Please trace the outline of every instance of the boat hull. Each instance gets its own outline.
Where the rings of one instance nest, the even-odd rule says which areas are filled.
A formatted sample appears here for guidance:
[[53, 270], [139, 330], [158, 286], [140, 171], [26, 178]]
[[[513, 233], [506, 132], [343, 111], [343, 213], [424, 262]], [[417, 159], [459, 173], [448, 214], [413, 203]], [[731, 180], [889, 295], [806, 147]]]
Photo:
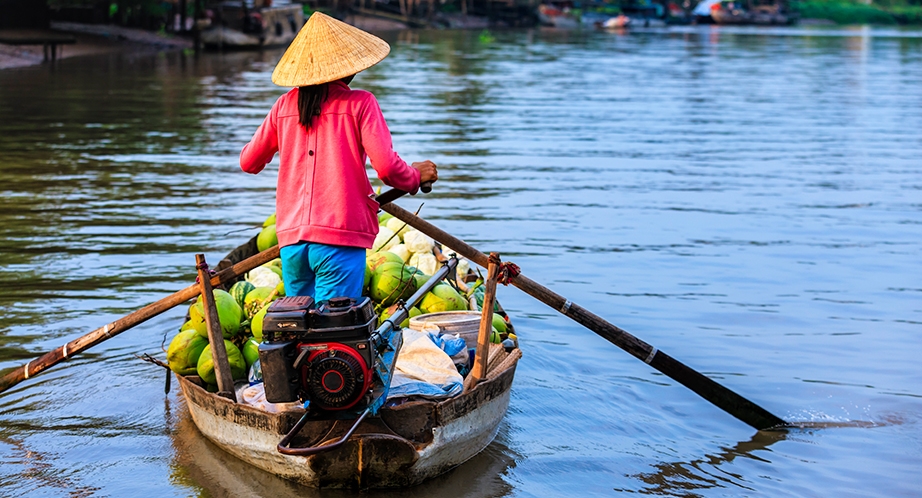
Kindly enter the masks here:
[[537, 16], [540, 24], [551, 27], [567, 29], [573, 29], [579, 27], [581, 21], [572, 15], [567, 11], [545, 4], [540, 4], [537, 9]]
[[[304, 23], [303, 9], [300, 5], [266, 8], [258, 10], [255, 14], [233, 9], [226, 9], [222, 17], [226, 19], [222, 23], [203, 30], [200, 35], [201, 45], [211, 49], [254, 49], [266, 47], [283, 46], [290, 44], [294, 39]], [[250, 18], [249, 24], [243, 22], [251, 15], [258, 15], [257, 19]], [[252, 29], [257, 25], [259, 29]]]
[[[363, 421], [349, 441], [337, 449], [307, 457], [283, 455], [277, 451], [278, 443], [304, 413], [299, 409], [271, 413], [225, 399], [207, 391], [187, 378], [177, 376], [192, 419], [202, 434], [221, 448], [244, 462], [281, 477], [311, 487], [357, 488], [361, 489], [411, 486], [443, 473], [466, 461], [484, 449], [494, 438], [507, 409], [516, 363], [521, 354], [517, 348], [501, 362], [487, 380], [457, 397], [442, 402], [416, 401], [382, 409], [378, 416]], [[310, 446], [337, 439], [351, 426], [351, 421], [309, 421], [292, 446]]]

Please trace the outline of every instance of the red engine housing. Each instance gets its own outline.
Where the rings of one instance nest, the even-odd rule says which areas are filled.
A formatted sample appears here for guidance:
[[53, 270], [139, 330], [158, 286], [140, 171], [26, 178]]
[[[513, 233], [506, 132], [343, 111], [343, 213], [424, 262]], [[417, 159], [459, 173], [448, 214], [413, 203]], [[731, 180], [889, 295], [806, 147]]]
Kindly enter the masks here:
[[332, 411], [349, 409], [358, 404], [369, 390], [373, 380], [373, 371], [363, 355], [354, 348], [341, 343], [311, 344], [301, 343], [298, 349], [310, 349], [307, 359], [301, 367], [301, 386], [305, 392], [302, 399], [309, 399], [320, 408]]

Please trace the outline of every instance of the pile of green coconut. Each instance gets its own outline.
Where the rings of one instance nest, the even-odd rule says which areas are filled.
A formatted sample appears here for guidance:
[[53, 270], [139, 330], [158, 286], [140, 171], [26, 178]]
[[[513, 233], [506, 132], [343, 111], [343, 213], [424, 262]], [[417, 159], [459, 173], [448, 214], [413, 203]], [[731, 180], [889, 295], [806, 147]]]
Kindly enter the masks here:
[[[372, 248], [367, 251], [363, 295], [370, 296], [381, 323], [396, 311], [398, 301], [407, 299], [441, 267], [435, 253], [442, 251], [431, 238], [386, 213], [379, 215], [379, 231]], [[263, 318], [272, 302], [285, 295], [280, 259], [276, 259], [248, 272], [244, 279], [235, 283], [228, 290], [214, 289], [214, 296], [232, 374], [234, 380], [246, 380], [251, 367], [258, 359], [258, 346], [262, 339]], [[211, 391], [217, 390], [213, 359], [210, 351], [201, 295], [188, 309], [189, 319], [171, 341], [167, 353], [170, 368], [179, 375], [198, 375]], [[449, 278], [438, 284], [415, 306], [409, 309], [409, 317], [445, 311], [480, 310], [484, 292], [482, 278], [469, 285], [464, 283], [470, 268], [469, 261], [460, 260], [457, 278]], [[278, 244], [273, 213], [264, 223], [257, 240], [258, 249], [262, 251]], [[506, 318], [494, 313], [492, 342], [498, 343], [508, 337]], [[402, 323], [400, 327], [409, 327], [409, 318]]]

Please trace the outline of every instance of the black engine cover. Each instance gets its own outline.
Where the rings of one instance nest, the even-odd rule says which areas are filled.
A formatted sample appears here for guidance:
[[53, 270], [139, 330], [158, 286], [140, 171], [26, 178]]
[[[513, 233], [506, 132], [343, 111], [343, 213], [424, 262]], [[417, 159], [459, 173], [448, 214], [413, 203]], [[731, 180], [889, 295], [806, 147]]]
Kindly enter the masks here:
[[267, 400], [274, 403], [290, 402], [296, 399], [311, 400], [314, 406], [327, 410], [340, 410], [350, 408], [360, 403], [371, 384], [376, 356], [371, 338], [378, 318], [369, 297], [358, 299], [336, 298], [322, 302], [316, 308], [311, 297], [285, 297], [274, 302], [267, 311], [263, 324], [263, 343], [258, 347]]

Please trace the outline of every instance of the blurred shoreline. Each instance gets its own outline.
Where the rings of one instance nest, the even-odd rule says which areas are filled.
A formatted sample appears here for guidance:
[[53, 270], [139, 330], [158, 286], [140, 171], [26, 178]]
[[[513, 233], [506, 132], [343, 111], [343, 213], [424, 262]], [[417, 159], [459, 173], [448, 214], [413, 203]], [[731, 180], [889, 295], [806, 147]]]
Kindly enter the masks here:
[[[133, 52], [155, 50], [175, 50], [192, 49], [194, 45], [192, 38], [134, 28], [129, 28], [113, 25], [66, 22], [51, 22], [51, 31], [70, 34], [77, 39], [76, 43], [59, 47], [58, 59], [126, 52]], [[17, 46], [0, 43], [0, 70], [27, 67], [48, 63], [44, 61], [43, 49], [42, 45], [25, 45]], [[388, 31], [408, 29], [408, 24], [385, 18], [351, 13], [344, 21], [366, 31]], [[452, 27], [463, 28], [482, 28], [487, 24], [485, 19], [457, 14], [446, 18]]]
[[[120, 52], [157, 49], [162, 50], [182, 50], [193, 46], [192, 40], [143, 30], [110, 25], [88, 24], [61, 22], [51, 22], [51, 31], [72, 34], [77, 40], [76, 44], [59, 46], [57, 59], [66, 59], [85, 56], [108, 54]], [[0, 70], [33, 66], [45, 63], [51, 65], [51, 61], [45, 62], [43, 53], [44, 49], [41, 45], [14, 45], [0, 44]]]

